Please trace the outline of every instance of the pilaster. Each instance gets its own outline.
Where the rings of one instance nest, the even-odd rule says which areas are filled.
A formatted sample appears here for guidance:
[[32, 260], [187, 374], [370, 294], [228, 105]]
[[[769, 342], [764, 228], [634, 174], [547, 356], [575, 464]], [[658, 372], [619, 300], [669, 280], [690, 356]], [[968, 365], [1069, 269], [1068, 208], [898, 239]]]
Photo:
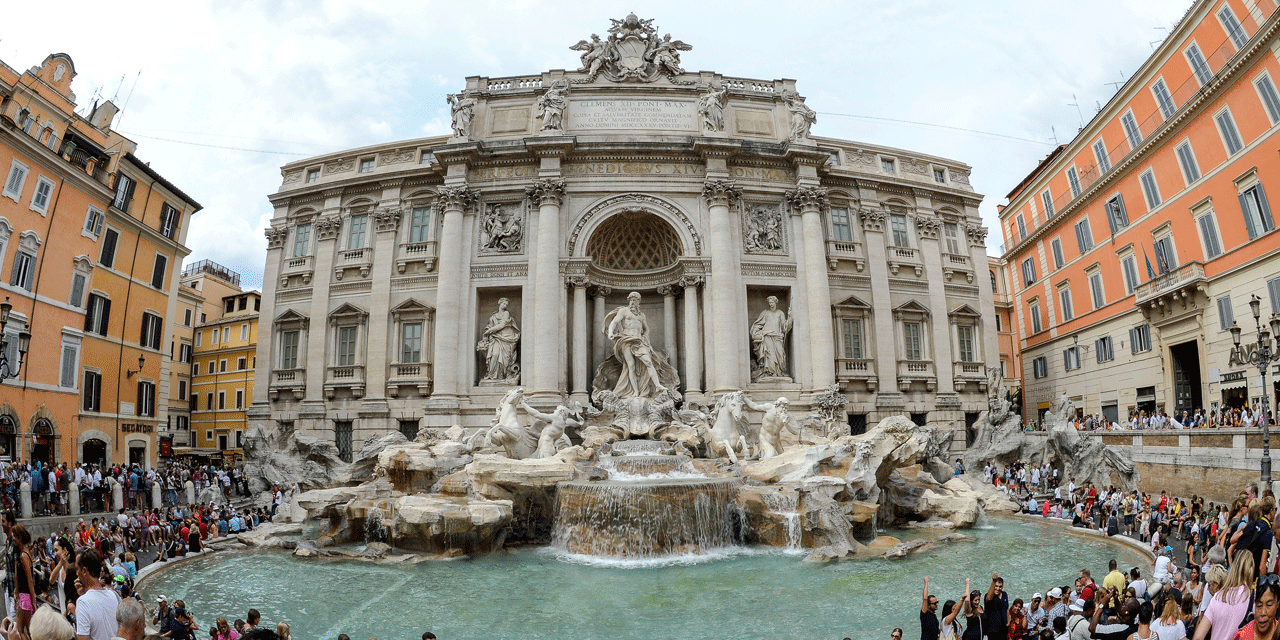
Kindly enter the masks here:
[[934, 371], [937, 381], [936, 396], [953, 396], [955, 392], [951, 335], [947, 304], [939, 232], [942, 223], [934, 214], [920, 210], [914, 216], [920, 247], [920, 256], [924, 266], [924, 275], [928, 285], [928, 306], [931, 314], [932, 346], [928, 356], [934, 362]]
[[[398, 230], [403, 214], [400, 208], [393, 206], [379, 208], [372, 216], [375, 235], [371, 276], [370, 313], [366, 343], [366, 399], [383, 399], [386, 394], [386, 384], [388, 368], [388, 354], [399, 352], [390, 336], [390, 317], [385, 307], [390, 300], [390, 287]], [[398, 187], [392, 194], [384, 193], [383, 202], [396, 202], [398, 198]]]
[[[307, 332], [306, 357], [306, 385], [305, 402], [323, 403], [328, 335], [326, 330], [330, 299], [330, 288], [338, 238], [341, 234], [342, 220], [339, 214], [341, 205], [341, 189], [326, 191], [325, 207], [313, 223], [313, 230], [316, 236], [315, 251], [315, 267], [312, 288], [309, 328]], [[313, 425], [308, 428], [320, 428], [320, 425]]]

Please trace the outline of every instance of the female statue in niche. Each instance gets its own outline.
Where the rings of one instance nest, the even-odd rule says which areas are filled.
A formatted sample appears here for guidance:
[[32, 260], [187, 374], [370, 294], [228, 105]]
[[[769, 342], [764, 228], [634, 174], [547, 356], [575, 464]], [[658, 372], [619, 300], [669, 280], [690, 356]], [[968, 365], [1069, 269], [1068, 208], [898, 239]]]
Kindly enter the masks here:
[[785, 312], [777, 308], [778, 298], [770, 295], [767, 299], [769, 308], [762, 311], [751, 327], [751, 335], [757, 357], [756, 368], [753, 379], [787, 377], [786, 368], [787, 358], [785, 348], [786, 334], [792, 329], [792, 318]]
[[509, 300], [505, 297], [499, 299], [497, 311], [492, 314], [477, 346], [477, 350], [486, 353], [486, 372], [481, 382], [491, 382], [514, 383], [519, 377], [519, 366], [515, 359], [515, 350], [520, 337], [520, 332], [508, 310]]

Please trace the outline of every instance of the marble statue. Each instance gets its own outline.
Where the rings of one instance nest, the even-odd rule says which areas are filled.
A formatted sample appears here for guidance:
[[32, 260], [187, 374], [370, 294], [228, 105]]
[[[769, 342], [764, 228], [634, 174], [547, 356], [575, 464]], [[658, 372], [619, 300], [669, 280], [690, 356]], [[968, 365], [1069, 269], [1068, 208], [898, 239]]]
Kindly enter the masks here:
[[[569, 427], [581, 427], [581, 422], [568, 418], [572, 411], [567, 407], [561, 406], [548, 415], [532, 409], [526, 402], [523, 388], [517, 388], [507, 392], [495, 410], [495, 416], [485, 436], [486, 446], [501, 446], [508, 458], [521, 459], [553, 457], [558, 450], [572, 446], [565, 432]], [[535, 418], [532, 425], [526, 426], [520, 419], [517, 409], [522, 409]]]
[[586, 73], [589, 81], [594, 80], [601, 70], [602, 65], [612, 62], [615, 57], [608, 42], [601, 40], [597, 34], [591, 34], [591, 41], [583, 40], [569, 49], [583, 52], [580, 57], [583, 66], [577, 71]]
[[747, 207], [744, 213], [745, 228], [744, 233], [745, 250], [749, 253], [771, 253], [780, 252], [783, 248], [781, 230], [782, 218], [781, 211], [777, 206], [771, 205], [758, 204]]
[[622, 398], [636, 397], [653, 398], [668, 388], [659, 372], [668, 373], [675, 380], [675, 372], [667, 362], [664, 355], [654, 349], [650, 342], [648, 324], [644, 313], [640, 311], [639, 305], [641, 297], [638, 292], [631, 292], [628, 296], [628, 304], [609, 313], [604, 320], [604, 333], [613, 343], [613, 357], [622, 366], [613, 390]]
[[546, 424], [541, 427], [535, 452], [531, 457], [537, 459], [554, 457], [557, 451], [571, 445], [565, 434], [567, 428], [581, 429], [583, 423], [570, 417], [571, 409], [564, 405], [559, 405], [549, 414], [540, 412], [530, 406], [522, 400], [520, 406], [527, 414]]
[[568, 106], [568, 84], [564, 81], [557, 81], [537, 100], [538, 115], [542, 120], [541, 131], [563, 131], [563, 112]]
[[743, 394], [743, 401], [749, 409], [764, 413], [760, 427], [760, 458], [764, 459], [774, 457], [783, 453], [783, 446], [781, 442], [781, 431], [785, 428], [795, 433], [799, 434], [799, 429], [795, 421], [791, 416], [788, 409], [789, 402], [786, 397], [781, 397], [771, 403], [755, 403]]
[[702, 117], [705, 131], [714, 132], [724, 131], [723, 110], [728, 89], [726, 85], [718, 89], [708, 86], [705, 92], [700, 95], [698, 105], [698, 112]]
[[452, 119], [452, 127], [456, 138], [469, 138], [474, 117], [474, 108], [478, 101], [467, 92], [460, 94], [448, 94], [447, 100], [451, 107]]
[[698, 426], [707, 448], [708, 456], [715, 458], [727, 458], [733, 463], [737, 463], [739, 457], [746, 458], [751, 455], [751, 447], [747, 437], [752, 433], [751, 428], [744, 415], [745, 399], [742, 391], [735, 391], [721, 396], [708, 416], [696, 406], [691, 406], [685, 410], [691, 414], [684, 418]]
[[515, 383], [519, 376], [519, 367], [515, 357], [516, 347], [520, 337], [520, 332], [511, 313], [507, 309], [510, 301], [505, 297], [499, 299], [497, 311], [492, 314], [477, 346], [477, 351], [485, 352], [486, 370], [481, 382], [508, 384]]
[[482, 252], [507, 253], [520, 251], [523, 238], [522, 216], [518, 212], [511, 212], [502, 204], [492, 204], [486, 208], [481, 226], [481, 243], [480, 247]]
[[766, 378], [788, 378], [786, 368], [787, 359], [785, 345], [787, 333], [792, 329], [793, 321], [789, 315], [778, 308], [778, 298], [770, 295], [767, 300], [769, 307], [761, 312], [751, 327], [751, 335], [757, 361], [753, 376], [754, 382]]
[[805, 105], [804, 98], [793, 92], [788, 91], [782, 96], [791, 114], [791, 129], [790, 140], [808, 139], [810, 135], [810, 128], [816, 121], [816, 112]]
[[678, 40], [672, 42], [670, 34], [666, 34], [663, 39], [655, 43], [650, 57], [656, 66], [658, 71], [673, 76], [685, 73], [680, 66], [680, 51], [690, 51], [692, 47]]

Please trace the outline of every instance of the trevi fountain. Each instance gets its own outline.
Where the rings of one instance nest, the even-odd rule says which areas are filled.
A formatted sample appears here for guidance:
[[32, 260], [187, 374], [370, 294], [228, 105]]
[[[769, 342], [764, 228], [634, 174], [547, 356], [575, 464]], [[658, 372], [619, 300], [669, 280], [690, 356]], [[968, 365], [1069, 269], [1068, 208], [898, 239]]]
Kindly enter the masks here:
[[[259, 379], [245, 455], [254, 490], [296, 486], [272, 522], [144, 579], [143, 592], [184, 599], [194, 612], [260, 610], [267, 620], [288, 620], [298, 637], [416, 637], [428, 627], [442, 637], [602, 638], [885, 637], [893, 626], [913, 627], [921, 578], [931, 576], [940, 598], [957, 596], [964, 579], [1000, 568], [1015, 593], [1062, 578], [1054, 569], [1135, 555], [1088, 538], [1052, 543], [1054, 525], [998, 517], [1019, 508], [1002, 493], [951, 472], [953, 460], [1050, 460], [1076, 475], [1132, 484], [1133, 466], [1084, 446], [1060, 419], [1049, 439], [1026, 440], [999, 378], [983, 237], [966, 166], [939, 158], [810, 135], [817, 116], [789, 82], [738, 79], [680, 68], [686, 45], [632, 15], [578, 45], [582, 68], [520, 78], [469, 78], [466, 92], [449, 96], [454, 135], [392, 144], [287, 165], [271, 229], [262, 316], [276, 321], [259, 339]], [[374, 178], [342, 173], [364, 155], [378, 158]], [[361, 200], [359, 180], [381, 180], [373, 201]]]

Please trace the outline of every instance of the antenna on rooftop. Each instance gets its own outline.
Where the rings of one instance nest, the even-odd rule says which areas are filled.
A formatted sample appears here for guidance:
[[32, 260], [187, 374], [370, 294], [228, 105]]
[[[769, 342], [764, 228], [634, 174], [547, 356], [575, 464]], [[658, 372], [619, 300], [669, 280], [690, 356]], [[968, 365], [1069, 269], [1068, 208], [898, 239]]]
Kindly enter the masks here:
[[117, 100], [119, 91], [122, 87], [123, 82], [125, 78], [125, 74], [123, 74], [118, 82], [117, 88], [111, 99], [112, 102], [115, 102]]
[[1074, 101], [1066, 106], [1072, 106], [1077, 109], [1078, 115], [1080, 122], [1080, 128], [1083, 129], [1084, 122], [1083, 121], [1083, 116], [1078, 103], [1078, 99], [1074, 93], [1072, 95]]
[[139, 69], [135, 77], [134, 83], [132, 84], [129, 92], [125, 99], [124, 104], [120, 107], [119, 118], [115, 123], [115, 127], [118, 131], [123, 118], [125, 109], [127, 106], [142, 70]]
[[1054, 145], [1056, 148], [1059, 144], [1058, 139], [1056, 133], [1056, 128], [1053, 126], [1051, 126], [1051, 131]]

